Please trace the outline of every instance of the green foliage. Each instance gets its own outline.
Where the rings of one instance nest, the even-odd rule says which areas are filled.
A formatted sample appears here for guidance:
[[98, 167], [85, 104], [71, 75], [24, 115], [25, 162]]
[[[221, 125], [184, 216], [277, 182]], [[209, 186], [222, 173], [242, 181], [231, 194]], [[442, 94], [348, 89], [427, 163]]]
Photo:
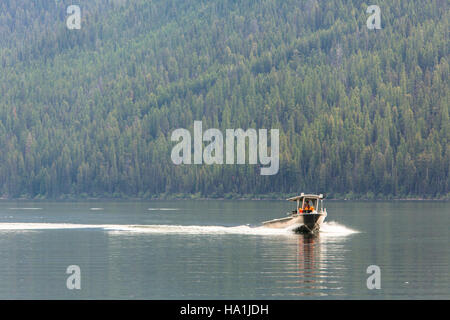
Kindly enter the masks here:
[[[448, 32], [449, 11], [445, 0], [380, 1], [382, 30], [367, 30], [367, 3], [360, 1], [273, 0], [249, 1], [213, 0], [155, 0], [79, 0], [82, 13], [82, 30], [68, 30], [65, 23], [68, 1], [2, 0], [0, 6], [0, 194], [10, 197], [60, 197], [64, 195], [121, 197], [192, 194], [194, 198], [209, 196], [226, 198], [241, 195], [284, 193], [307, 191], [346, 195], [425, 196], [449, 195], [450, 132], [449, 109], [449, 71]], [[257, 166], [175, 166], [170, 160], [170, 133], [177, 128], [192, 128], [193, 120], [203, 120], [203, 128], [280, 128], [280, 172], [274, 176], [260, 176]]]

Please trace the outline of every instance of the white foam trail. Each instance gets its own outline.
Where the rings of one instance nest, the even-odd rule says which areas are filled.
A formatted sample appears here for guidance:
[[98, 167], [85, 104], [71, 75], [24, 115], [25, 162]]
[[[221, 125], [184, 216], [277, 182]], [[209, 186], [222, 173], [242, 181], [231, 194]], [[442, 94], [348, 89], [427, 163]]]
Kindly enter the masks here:
[[[16, 231], [39, 230], [74, 229], [102, 229], [106, 231], [115, 232], [143, 233], [156, 234], [235, 234], [258, 235], [294, 235], [293, 231], [299, 225], [290, 226], [284, 229], [270, 228], [261, 226], [257, 227], [252, 227], [247, 225], [243, 225], [231, 227], [221, 226], [203, 226], [193, 225], [189, 226], [179, 225], [111, 225], [101, 224], [97, 225], [62, 223], [0, 223], [0, 231]], [[348, 228], [335, 222], [326, 222], [321, 226], [320, 233], [325, 236], [344, 236], [359, 232]]]
[[90, 208], [91, 211], [97, 211], [104, 210], [104, 208]]
[[14, 230], [18, 231], [35, 230], [39, 230], [62, 229], [68, 229], [89, 228], [98, 228], [98, 226], [92, 225], [79, 224], [59, 223], [0, 223], [0, 230]]
[[131, 225], [125, 226], [117, 226], [105, 227], [106, 230], [122, 232], [142, 233], [163, 234], [235, 234], [258, 235], [288, 235], [293, 234], [291, 230], [285, 229], [278, 229], [262, 227], [253, 227], [245, 225], [232, 227], [218, 226], [193, 226], [171, 225]]
[[334, 221], [328, 221], [330, 222], [325, 222], [321, 225], [320, 229], [320, 233], [321, 235], [330, 236], [345, 236], [356, 233], [360, 232], [346, 227]]
[[245, 225], [232, 227], [218, 226], [193, 226], [171, 225], [95, 225], [81, 224], [59, 223], [0, 223], [0, 231], [16, 231], [39, 230], [75, 229], [102, 229], [107, 231], [116, 232], [144, 233], [163, 234], [172, 234], [176, 233], [181, 234], [237, 234], [260, 235], [275, 235], [292, 234], [291, 230], [285, 229], [274, 229], [262, 227], [252, 227]]

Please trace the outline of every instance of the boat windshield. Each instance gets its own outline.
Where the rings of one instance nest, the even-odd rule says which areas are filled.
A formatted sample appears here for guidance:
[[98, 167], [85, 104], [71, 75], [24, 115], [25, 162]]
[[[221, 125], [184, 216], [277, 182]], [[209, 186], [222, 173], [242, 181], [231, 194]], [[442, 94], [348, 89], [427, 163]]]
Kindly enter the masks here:
[[291, 211], [293, 214], [298, 213], [311, 213], [322, 212], [323, 210], [322, 206], [324, 205], [319, 200], [323, 199], [323, 195], [307, 194], [302, 193], [301, 195], [289, 198], [287, 200], [296, 202], [296, 210]]
[[306, 196], [302, 202], [301, 200], [298, 207], [300, 210], [301, 208], [303, 212], [309, 212], [318, 211], [318, 199], [316, 198], [306, 198]]

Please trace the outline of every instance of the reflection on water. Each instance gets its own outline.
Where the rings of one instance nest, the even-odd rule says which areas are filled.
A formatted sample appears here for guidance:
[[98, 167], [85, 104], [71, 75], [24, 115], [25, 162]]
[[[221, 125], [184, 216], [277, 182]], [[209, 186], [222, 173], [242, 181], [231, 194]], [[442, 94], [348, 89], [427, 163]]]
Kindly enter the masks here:
[[347, 239], [345, 236], [335, 237], [326, 236], [320, 233], [312, 234], [296, 234], [295, 236], [283, 239], [282, 249], [278, 248], [282, 253], [283, 259], [278, 255], [278, 268], [281, 262], [287, 269], [280, 271], [277, 286], [280, 292], [272, 292], [271, 295], [275, 297], [279, 295], [295, 297], [296, 296], [307, 296], [314, 297], [327, 296], [330, 294], [336, 294], [342, 287], [335, 279], [341, 277], [345, 270], [341, 267], [334, 264], [345, 259], [345, 249], [343, 250], [344, 244]]
[[308, 235], [308, 234], [299, 235], [297, 239], [298, 240], [297, 249], [297, 261], [299, 278], [298, 281], [300, 287], [304, 287], [310, 289], [320, 289], [324, 287], [320, 282], [320, 271], [322, 268], [321, 262], [322, 256], [322, 250], [320, 241], [318, 232], [317, 234]]

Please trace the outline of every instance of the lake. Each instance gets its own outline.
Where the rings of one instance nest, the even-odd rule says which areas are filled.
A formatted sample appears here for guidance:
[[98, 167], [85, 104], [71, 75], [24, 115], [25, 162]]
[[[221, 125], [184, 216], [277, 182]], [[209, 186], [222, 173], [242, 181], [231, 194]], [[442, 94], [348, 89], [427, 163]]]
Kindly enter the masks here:
[[[261, 226], [262, 221], [282, 217], [290, 210], [292, 204], [285, 201], [208, 201], [91, 202], [52, 202], [0, 201], [0, 299], [450, 299], [450, 278], [449, 225], [450, 203], [442, 201], [381, 201], [377, 202], [325, 201], [328, 217], [319, 234], [313, 237], [293, 233], [289, 231], [268, 229]], [[80, 269], [81, 289], [68, 290], [66, 268], [76, 264]], [[369, 290], [367, 286], [367, 268], [372, 265], [380, 267], [381, 288]]]

